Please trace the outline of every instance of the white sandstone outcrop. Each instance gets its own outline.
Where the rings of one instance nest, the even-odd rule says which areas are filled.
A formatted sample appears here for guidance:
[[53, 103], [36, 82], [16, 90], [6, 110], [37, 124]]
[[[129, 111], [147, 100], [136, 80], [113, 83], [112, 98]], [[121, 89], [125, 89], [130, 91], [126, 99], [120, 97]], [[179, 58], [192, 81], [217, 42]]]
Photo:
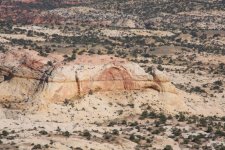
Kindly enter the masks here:
[[4, 102], [6, 101], [17, 102], [27, 100], [36, 99], [44, 101], [62, 101], [76, 97], [78, 97], [91, 92], [118, 91], [119, 90], [139, 90], [149, 88], [155, 89], [160, 92], [168, 92], [176, 94], [176, 89], [165, 75], [157, 70], [153, 70], [153, 76], [148, 74], [140, 67], [136, 64], [122, 59], [104, 55], [100, 56], [96, 55], [90, 56], [87, 55], [83, 56], [77, 56], [76, 61], [65, 62], [61, 55], [51, 54], [47, 57], [39, 56], [37, 52], [27, 50], [15, 51], [15, 50], [0, 54], [0, 101]]

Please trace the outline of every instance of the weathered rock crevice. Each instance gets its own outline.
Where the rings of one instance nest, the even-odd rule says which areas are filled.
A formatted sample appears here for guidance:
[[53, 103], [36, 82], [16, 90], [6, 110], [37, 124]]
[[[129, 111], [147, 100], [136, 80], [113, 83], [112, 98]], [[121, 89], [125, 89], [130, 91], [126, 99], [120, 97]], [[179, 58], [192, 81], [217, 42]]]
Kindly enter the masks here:
[[40, 79], [38, 79], [39, 81], [38, 85], [36, 89], [36, 93], [37, 92], [44, 89], [45, 85], [49, 83], [49, 78], [51, 77], [53, 70], [54, 72], [55, 66], [50, 67], [49, 69], [45, 70]]
[[75, 74], [75, 78], [77, 86], [78, 92], [78, 96], [82, 95], [81, 94], [80, 83], [77, 72], [76, 70]]

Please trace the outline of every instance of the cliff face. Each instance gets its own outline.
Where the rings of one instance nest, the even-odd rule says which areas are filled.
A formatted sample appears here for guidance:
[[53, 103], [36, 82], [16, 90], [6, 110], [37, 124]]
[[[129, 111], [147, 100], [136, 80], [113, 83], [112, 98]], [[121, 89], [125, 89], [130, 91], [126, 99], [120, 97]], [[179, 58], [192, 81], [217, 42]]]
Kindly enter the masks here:
[[91, 56], [77, 56], [76, 61], [64, 62], [62, 55], [51, 54], [47, 57], [41, 57], [34, 51], [25, 50], [21, 51], [16, 51], [9, 51], [5, 54], [1, 53], [0, 56], [0, 99], [2, 102], [9, 101], [14, 102], [32, 99], [35, 99], [54, 102], [81, 96], [88, 93], [109, 91], [128, 90], [139, 90], [149, 88], [155, 89], [160, 92], [165, 92], [176, 93], [176, 89], [170, 82], [165, 75], [161, 74], [158, 70], [153, 71], [153, 76], [148, 74], [140, 67], [137, 64], [129, 62], [125, 60], [108, 56], [99, 56], [95, 55]]

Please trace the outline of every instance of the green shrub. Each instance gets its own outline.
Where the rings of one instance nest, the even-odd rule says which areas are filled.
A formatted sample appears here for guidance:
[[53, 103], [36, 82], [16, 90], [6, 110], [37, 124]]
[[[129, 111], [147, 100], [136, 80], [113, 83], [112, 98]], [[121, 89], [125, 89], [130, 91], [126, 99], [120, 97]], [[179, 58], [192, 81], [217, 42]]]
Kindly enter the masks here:
[[117, 129], [113, 129], [112, 134], [117, 135], [119, 135], [119, 131]]
[[173, 127], [172, 132], [175, 136], [180, 136], [181, 134], [181, 129], [175, 128], [174, 129]]
[[225, 132], [221, 131], [222, 130], [218, 130], [214, 133], [218, 136], [224, 136], [225, 138]]
[[36, 144], [38, 145], [34, 145], [32, 149], [32, 150], [41, 149], [42, 148], [40, 144]]
[[166, 145], [164, 149], [162, 150], [173, 150], [172, 146], [170, 145]]
[[47, 135], [49, 133], [47, 131], [43, 130], [39, 132], [41, 135]]
[[159, 116], [159, 121], [161, 124], [165, 124], [167, 120], [167, 117], [162, 113], [160, 113]]
[[3, 136], [8, 136], [9, 134], [9, 132], [5, 130], [3, 130], [2, 133]]
[[63, 136], [68, 137], [70, 136], [70, 133], [67, 131], [66, 131], [62, 133]]
[[91, 136], [90, 132], [88, 130], [84, 130], [83, 133], [84, 138], [85, 136], [89, 141], [91, 137]]

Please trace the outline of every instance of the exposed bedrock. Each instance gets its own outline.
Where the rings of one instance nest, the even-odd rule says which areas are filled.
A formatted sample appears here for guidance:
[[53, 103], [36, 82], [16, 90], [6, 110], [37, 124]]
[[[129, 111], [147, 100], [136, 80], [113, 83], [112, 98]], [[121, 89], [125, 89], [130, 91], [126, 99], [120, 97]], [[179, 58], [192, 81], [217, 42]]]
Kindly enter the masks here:
[[152, 76], [148, 74], [138, 65], [132, 62], [129, 62], [123, 59], [103, 55], [99, 56], [95, 55], [91, 56], [77, 56], [76, 61], [64, 62], [62, 56], [57, 54], [51, 54], [47, 57], [38, 56], [38, 52], [26, 50], [20, 51], [10, 51], [0, 54], [0, 101], [5, 102], [14, 102], [32, 99], [56, 102], [81, 96], [88, 93], [109, 91], [128, 90], [140, 90], [150, 88], [162, 92], [167, 92], [177, 94], [176, 89], [170, 82], [167, 76], [157, 70], [153, 70]]

